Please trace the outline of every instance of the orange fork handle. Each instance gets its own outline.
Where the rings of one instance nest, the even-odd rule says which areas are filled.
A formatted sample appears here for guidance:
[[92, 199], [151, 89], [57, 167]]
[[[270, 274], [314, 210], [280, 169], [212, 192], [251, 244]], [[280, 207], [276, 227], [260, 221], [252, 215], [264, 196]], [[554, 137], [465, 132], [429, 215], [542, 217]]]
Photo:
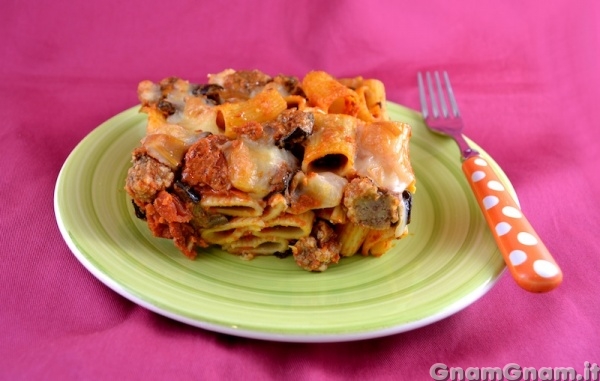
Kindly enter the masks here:
[[462, 168], [502, 254], [509, 270], [519, 286], [530, 292], [547, 292], [557, 287], [562, 281], [563, 275], [561, 270], [544, 244], [507, 190], [506, 190], [487, 160], [480, 156], [472, 156], [463, 162]]

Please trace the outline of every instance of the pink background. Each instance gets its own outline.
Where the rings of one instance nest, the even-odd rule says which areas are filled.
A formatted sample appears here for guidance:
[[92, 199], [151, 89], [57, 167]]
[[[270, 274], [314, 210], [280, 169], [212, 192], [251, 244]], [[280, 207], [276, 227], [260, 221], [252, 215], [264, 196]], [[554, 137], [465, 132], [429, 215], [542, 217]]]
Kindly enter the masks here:
[[[430, 365], [441, 362], [453, 367], [503, 366], [512, 362], [528, 367], [571, 366], [582, 372], [584, 361], [600, 362], [600, 247], [599, 168], [600, 125], [600, 3], [593, 1], [429, 1], [426, 6], [415, 1], [94, 1], [4, 0], [0, 5], [0, 230], [2, 234], [0, 261], [0, 380], [128, 380], [269, 379], [284, 380], [359, 379], [428, 380]], [[286, 73], [301, 76], [311, 69], [324, 69], [338, 76], [364, 75], [385, 81], [389, 100], [418, 109], [417, 70], [448, 69], [467, 125], [465, 133], [491, 154], [511, 179], [526, 214], [564, 270], [564, 282], [558, 290], [537, 296], [523, 291], [506, 274], [488, 294], [467, 309], [430, 326], [395, 336], [350, 343], [312, 344], [277, 343], [232, 337], [191, 327], [145, 310], [116, 294], [91, 275], [73, 256], [59, 234], [53, 211], [53, 188], [61, 165], [78, 142], [103, 121], [137, 103], [135, 88], [141, 79], [157, 80], [174, 75], [197, 81], [230, 66], [237, 69], [258, 68], [270, 74]]]

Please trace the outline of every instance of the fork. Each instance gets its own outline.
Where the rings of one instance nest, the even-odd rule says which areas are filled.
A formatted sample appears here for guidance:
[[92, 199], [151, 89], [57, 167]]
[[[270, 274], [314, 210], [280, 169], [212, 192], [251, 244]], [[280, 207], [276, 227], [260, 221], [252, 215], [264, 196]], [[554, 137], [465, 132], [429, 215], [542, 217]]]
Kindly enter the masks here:
[[[521, 210], [519, 206], [507, 191], [489, 161], [472, 148], [462, 134], [463, 123], [447, 72], [443, 72], [443, 86], [439, 72], [435, 71], [433, 75], [429, 72], [425, 72], [425, 81], [420, 71], [417, 76], [422, 113], [425, 123], [432, 131], [448, 135], [456, 141], [461, 152], [462, 168], [509, 270], [518, 285], [527, 291], [536, 292], [547, 292], [557, 287], [562, 281], [562, 272], [550, 253]], [[428, 105], [428, 97], [430, 102], [431, 114]]]

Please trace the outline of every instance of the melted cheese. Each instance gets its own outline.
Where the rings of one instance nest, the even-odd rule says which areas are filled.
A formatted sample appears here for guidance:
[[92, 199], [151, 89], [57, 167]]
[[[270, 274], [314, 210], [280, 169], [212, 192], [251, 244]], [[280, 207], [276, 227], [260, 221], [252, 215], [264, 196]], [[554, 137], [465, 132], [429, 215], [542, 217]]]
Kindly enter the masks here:
[[190, 130], [205, 132], [209, 132], [215, 134], [220, 134], [222, 132], [217, 125], [217, 108], [207, 103], [204, 98], [192, 97], [187, 100], [184, 109], [180, 112], [180, 120], [178, 124]]
[[262, 142], [256, 142], [242, 137], [231, 142], [223, 146], [223, 150], [225, 154], [228, 164], [230, 181], [234, 187], [251, 195], [256, 198], [262, 198], [281, 186], [283, 189], [283, 182], [288, 175], [298, 167], [297, 159], [288, 151], [279, 148], [273, 145]]
[[344, 188], [348, 183], [347, 179], [330, 172], [324, 172], [320, 173], [312, 172], [306, 175], [302, 172], [298, 172], [294, 177], [291, 184], [290, 195], [290, 213], [296, 214], [303, 213], [307, 210], [329, 208], [333, 208], [339, 205], [342, 199]]
[[209, 74], [208, 77], [208, 82], [209, 84], [213, 84], [221, 86], [224, 86], [226, 77], [236, 72], [236, 71], [230, 68], [231, 69], [226, 69], [221, 72], [214, 74]]
[[377, 186], [399, 193], [405, 190], [414, 191], [415, 177], [409, 159], [409, 138], [411, 134], [411, 128], [408, 124], [397, 122], [385, 121], [387, 122], [377, 122], [367, 125], [359, 125], [357, 132], [357, 154], [355, 165], [357, 173], [361, 176], [368, 177], [374, 181]]

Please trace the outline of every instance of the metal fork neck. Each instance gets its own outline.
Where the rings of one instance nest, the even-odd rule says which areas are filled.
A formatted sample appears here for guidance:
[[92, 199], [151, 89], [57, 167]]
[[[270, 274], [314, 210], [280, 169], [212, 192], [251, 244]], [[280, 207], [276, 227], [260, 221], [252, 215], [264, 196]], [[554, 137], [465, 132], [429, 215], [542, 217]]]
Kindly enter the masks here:
[[471, 157], [480, 155], [478, 151], [470, 147], [470, 146], [464, 138], [462, 134], [460, 133], [454, 133], [456, 134], [452, 134], [452, 135], [457, 143], [461, 152], [461, 156], [463, 160], [465, 160]]
[[479, 152], [473, 149], [469, 148], [467, 148], [461, 152], [461, 157], [462, 155], [463, 160], [465, 160], [471, 157], [475, 156], [479, 156]]

